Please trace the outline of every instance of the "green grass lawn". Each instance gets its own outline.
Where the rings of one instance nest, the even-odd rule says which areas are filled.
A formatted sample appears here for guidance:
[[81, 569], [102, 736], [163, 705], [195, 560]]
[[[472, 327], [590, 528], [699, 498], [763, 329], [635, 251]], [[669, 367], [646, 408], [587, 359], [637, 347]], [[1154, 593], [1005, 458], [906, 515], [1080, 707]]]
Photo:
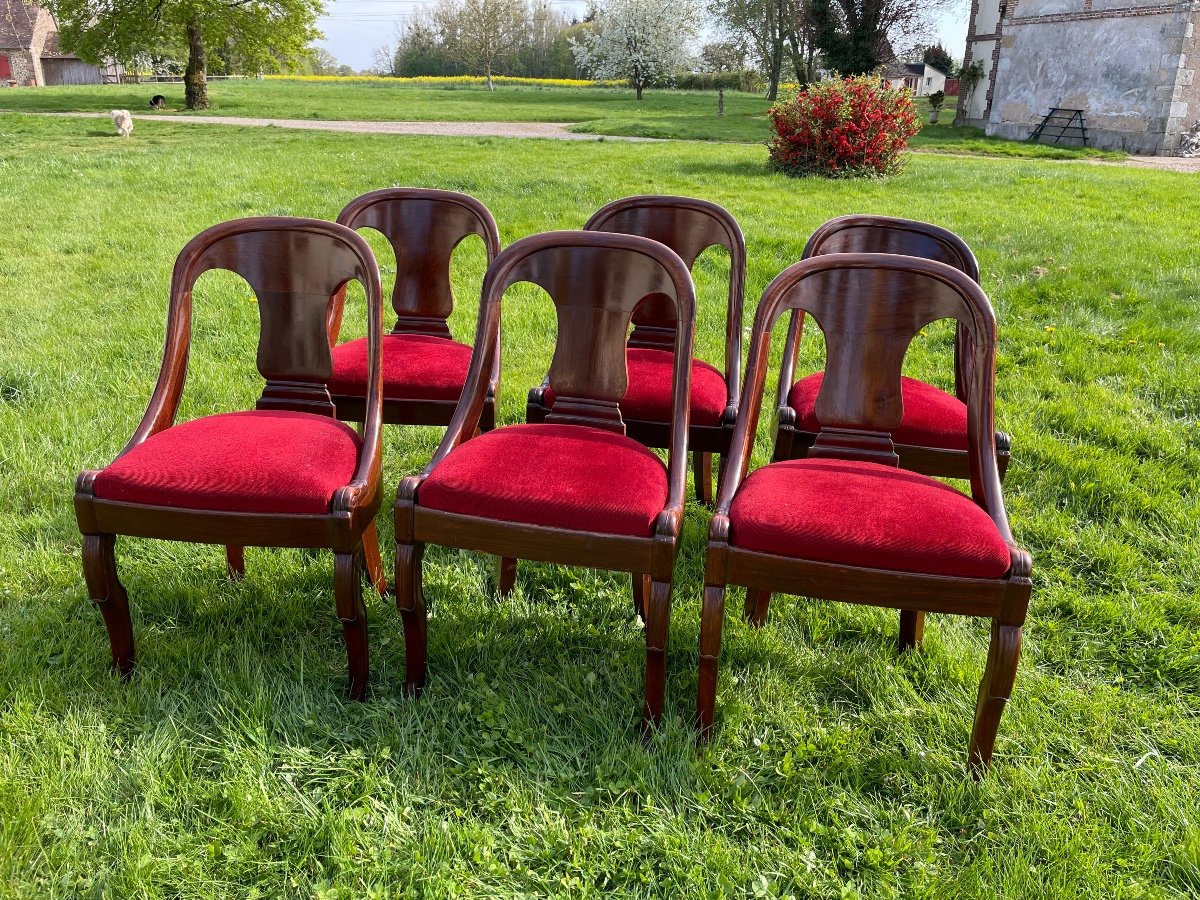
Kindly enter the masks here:
[[[168, 110], [184, 115], [220, 115], [329, 120], [569, 122], [576, 131], [596, 134], [696, 140], [767, 143], [771, 136], [766, 114], [771, 104], [761, 96], [730, 91], [725, 94], [725, 116], [718, 118], [716, 92], [649, 90], [640, 104], [628, 89], [507, 86], [490, 93], [481, 86], [451, 85], [433, 86], [363, 82], [316, 82], [270, 80], [215, 82], [210, 85], [211, 109], [199, 112], [185, 111], [182, 84], [163, 84], [57, 87], [0, 91], [0, 110], [45, 111], [105, 111], [118, 107], [148, 113], [148, 99], [158, 92], [167, 97]], [[1065, 159], [1092, 156], [1122, 157], [1121, 153], [1040, 145], [989, 138], [978, 128], [953, 128], [953, 97], [936, 126], [926, 126], [911, 143], [920, 149], [1036, 158]], [[927, 119], [928, 101], [920, 100], [923, 121]]]
[[[6, 220], [0, 239], [0, 893], [1, 897], [580, 896], [1002, 898], [1186, 898], [1200, 893], [1200, 492], [1200, 263], [1189, 231], [1189, 176], [1098, 165], [923, 155], [889, 181], [792, 180], [766, 172], [762, 147], [689, 143], [638, 144], [403, 138], [141, 122], [128, 141], [110, 135], [107, 123], [0, 114], [0, 173]], [[768, 626], [755, 633], [729, 609], [714, 744], [700, 756], [691, 743], [706, 510], [690, 506], [677, 572], [665, 727], [648, 748], [638, 742], [644, 651], [624, 575], [523, 563], [514, 597], [496, 599], [487, 558], [433, 548], [425, 559], [430, 603], [430, 684], [421, 701], [403, 699], [403, 630], [393, 605], [370, 597], [373, 679], [368, 703], [345, 702], [345, 660], [326, 553], [248, 550], [245, 582], [228, 582], [220, 548], [121, 539], [119, 566], [132, 600], [140, 667], [127, 685], [111, 674], [106, 633], [84, 590], [71, 498], [76, 471], [110, 462], [136, 426], [159, 369], [170, 266], [183, 243], [207, 225], [248, 214], [333, 215], [355, 194], [397, 183], [466, 190], [492, 208], [506, 243], [540, 230], [579, 227], [600, 204], [629, 193], [666, 192], [705, 197], [727, 206], [744, 226], [749, 248], [748, 306], [823, 220], [854, 211], [917, 217], [955, 229], [976, 249], [1000, 323], [997, 423], [1016, 438], [1006, 492], [1015, 535], [1035, 556], [1035, 588], [1017, 686], [1001, 727], [995, 770], [979, 784], [966, 775], [965, 748], [988, 635], [986, 623], [931, 615], [923, 653], [896, 656], [897, 615], [884, 610], [778, 597]], [[184, 418], [251, 405], [260, 388], [253, 362], [258, 316], [243, 283], [216, 272], [200, 280]], [[551, 356], [554, 316], [547, 298], [520, 287], [506, 301], [500, 414], [504, 423], [522, 420], [526, 388], [540, 381]], [[712, 251], [697, 263], [700, 355], [721, 360], [724, 258]], [[441, 434], [437, 429], [389, 428], [385, 440], [385, 483], [424, 467]], [[933, 326], [913, 343], [906, 371], [948, 385], [951, 329]], [[471, 241], [456, 260], [458, 334], [469, 335], [484, 262], [481, 246]], [[378, 523], [389, 567], [393, 526], [386, 511]], [[820, 366], [820, 346], [809, 338], [800, 370]], [[346, 313], [350, 330], [364, 318], [360, 299]], [[758, 462], [770, 448], [765, 415]], [[395, 264], [376, 240], [385, 274]]]

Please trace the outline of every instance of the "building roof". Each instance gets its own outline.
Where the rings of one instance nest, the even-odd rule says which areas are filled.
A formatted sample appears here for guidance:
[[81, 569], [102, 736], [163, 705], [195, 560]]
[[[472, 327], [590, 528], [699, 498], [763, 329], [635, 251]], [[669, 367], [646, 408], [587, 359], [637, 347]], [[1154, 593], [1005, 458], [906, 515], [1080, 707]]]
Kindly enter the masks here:
[[923, 77], [925, 73], [925, 63], [908, 63], [896, 61], [887, 66], [884, 75], [885, 78], [893, 79], [917, 76], [918, 77]]
[[24, 0], [0, 0], [0, 49], [11, 49], [30, 50], [35, 26], [40, 8]]
[[58, 31], [51, 31], [46, 37], [41, 55], [41, 58], [80, 59], [75, 53], [61, 49]]
[[884, 77], [890, 79], [910, 77], [925, 77], [928, 71], [936, 72], [944, 76], [949, 76], [937, 67], [931, 64], [920, 62], [894, 62], [885, 69]]

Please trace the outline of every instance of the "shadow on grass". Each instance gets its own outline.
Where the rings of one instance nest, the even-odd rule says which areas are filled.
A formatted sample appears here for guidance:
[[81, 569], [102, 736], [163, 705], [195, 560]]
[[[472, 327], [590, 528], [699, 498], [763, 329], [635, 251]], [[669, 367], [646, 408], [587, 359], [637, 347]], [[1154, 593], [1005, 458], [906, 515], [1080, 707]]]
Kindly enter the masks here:
[[719, 161], [688, 163], [681, 165], [678, 170], [681, 174], [763, 179], [780, 179], [782, 184], [786, 176], [768, 169], [766, 151], [764, 150], [761, 165]]

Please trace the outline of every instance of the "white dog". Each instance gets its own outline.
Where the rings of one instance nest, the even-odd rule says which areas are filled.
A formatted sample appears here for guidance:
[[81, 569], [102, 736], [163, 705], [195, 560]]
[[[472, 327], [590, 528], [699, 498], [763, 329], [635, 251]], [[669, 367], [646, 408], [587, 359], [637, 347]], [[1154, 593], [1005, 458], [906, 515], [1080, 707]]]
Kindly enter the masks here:
[[113, 122], [118, 134], [122, 137], [129, 137], [133, 129], [133, 120], [131, 115], [128, 110], [112, 110], [111, 114]]

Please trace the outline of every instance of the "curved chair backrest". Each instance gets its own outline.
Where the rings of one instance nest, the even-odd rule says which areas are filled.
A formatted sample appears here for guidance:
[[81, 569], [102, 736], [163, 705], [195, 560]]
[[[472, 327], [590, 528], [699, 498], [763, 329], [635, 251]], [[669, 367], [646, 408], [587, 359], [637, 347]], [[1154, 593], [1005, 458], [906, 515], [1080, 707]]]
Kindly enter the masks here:
[[811, 315], [824, 333], [827, 351], [826, 368], [815, 411], [822, 428], [808, 456], [845, 458], [897, 464], [890, 434], [902, 417], [901, 370], [904, 356], [914, 335], [933, 320], [953, 318], [968, 338], [970, 382], [967, 386], [969, 466], [974, 497], [1001, 496], [994, 441], [994, 383], [996, 323], [989, 300], [977, 284], [958, 269], [935, 261], [889, 254], [856, 253], [817, 256], [790, 266], [766, 288], [756, 315], [740, 416], [733, 440], [735, 470], [743, 476], [761, 402], [772, 330], [780, 314], [791, 310]]
[[[981, 278], [977, 261], [968, 245], [956, 234], [938, 226], [918, 221], [892, 217], [868, 215], [846, 215], [828, 221], [815, 231], [806, 244], [802, 259], [830, 253], [890, 253], [938, 261], [958, 269], [978, 284]], [[958, 399], [965, 399], [966, 378], [962, 367], [968, 350], [964, 345], [965, 335], [961, 328], [956, 329], [955, 354], [955, 388]]]
[[[325, 386], [333, 367], [325, 326], [331, 298], [353, 279], [363, 284], [368, 302], [369, 379], [366, 399], [377, 431], [382, 387], [379, 371], [382, 297], [378, 267], [367, 243], [352, 230], [323, 220], [283, 217], [260, 217], [229, 221], [209, 228], [191, 240], [180, 253], [173, 269], [163, 366], [147, 413], [130, 446], [173, 423], [185, 377], [190, 336], [193, 286], [200, 275], [214, 269], [230, 270], [246, 280], [255, 294], [260, 317], [257, 366], [266, 383], [256, 407], [260, 409], [284, 409], [333, 415], [335, 409]], [[367, 417], [365, 434], [372, 430], [372, 417]]]
[[[601, 208], [585, 223], [584, 230], [631, 234], [653, 239], [671, 248], [691, 271], [697, 258], [709, 247], [720, 246], [728, 251], [730, 259], [726, 338], [726, 372], [729, 383], [737, 390], [741, 358], [742, 317], [746, 271], [746, 250], [744, 237], [737, 222], [727, 210], [712, 202], [693, 198], [661, 195], [644, 195], [619, 199]], [[633, 318], [635, 329], [629, 340], [630, 346], [670, 348], [674, 326], [669, 304], [651, 299], [635, 311]]]
[[[393, 247], [397, 263], [396, 278], [392, 293], [392, 305], [397, 317], [393, 332], [451, 337], [447, 322], [454, 303], [450, 279], [450, 264], [454, 249], [468, 236], [477, 235], [484, 240], [489, 265], [500, 251], [500, 240], [496, 223], [490, 211], [479, 201], [465, 194], [450, 191], [414, 188], [389, 188], [370, 192], [351, 201], [339, 214], [337, 222], [353, 229], [369, 227], [381, 232]], [[330, 338], [335, 340], [341, 315], [341, 306], [330, 312]]]
[[502, 252], [485, 275], [475, 342], [469, 372], [458, 407], [431, 467], [477, 430], [490, 375], [498, 354], [501, 302], [507, 288], [519, 282], [532, 282], [547, 292], [556, 307], [558, 330], [548, 380], [558, 397], [547, 422], [595, 427], [622, 433], [626, 432], [619, 405], [627, 389], [626, 337], [633, 312], [646, 296], [657, 294], [670, 304], [678, 326], [675, 330], [672, 411], [668, 456], [668, 480], [672, 494], [681, 502], [687, 464], [688, 403], [695, 314], [694, 288], [687, 266], [672, 250], [653, 240], [629, 235], [580, 231], [540, 233], [517, 241]]
[[846, 215], [828, 221], [815, 231], [806, 244], [802, 258], [807, 259], [814, 256], [831, 253], [888, 253], [934, 260], [957, 268], [977, 283], [980, 279], [978, 264], [972, 251], [962, 239], [948, 230], [928, 223], [891, 217], [867, 215]]

